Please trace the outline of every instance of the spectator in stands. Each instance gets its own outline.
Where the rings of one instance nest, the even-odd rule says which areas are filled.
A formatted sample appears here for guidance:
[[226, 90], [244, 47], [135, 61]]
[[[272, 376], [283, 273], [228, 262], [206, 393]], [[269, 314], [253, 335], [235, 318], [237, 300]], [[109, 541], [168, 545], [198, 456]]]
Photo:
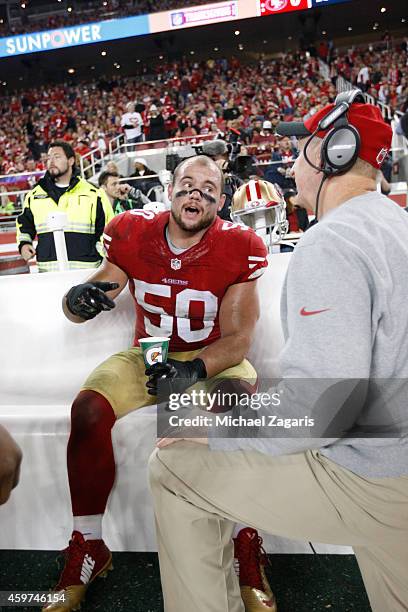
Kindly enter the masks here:
[[167, 132], [165, 128], [165, 123], [164, 118], [158, 108], [155, 104], [151, 104], [149, 110], [147, 117], [148, 119], [147, 126], [148, 130], [147, 135], [147, 139], [150, 141], [159, 140], [163, 140], [168, 137]]
[[113, 173], [118, 173], [119, 175], [119, 170], [118, 166], [115, 162], [110, 160], [110, 161], [107, 162], [104, 169], [108, 172]]
[[292, 168], [293, 163], [297, 156], [297, 152], [289, 137], [284, 137], [279, 140], [277, 148], [272, 154], [271, 159], [272, 163], [265, 172], [264, 176], [267, 181], [278, 184], [282, 190], [292, 189], [296, 189]]
[[17, 485], [19, 481], [20, 469], [22, 458], [22, 454], [21, 450], [15, 441], [5, 428], [0, 424], [0, 505], [4, 504], [9, 499], [11, 492]]
[[273, 126], [271, 120], [265, 120], [262, 124], [262, 129], [258, 132], [258, 128], [254, 128], [251, 140], [251, 145], [256, 145], [255, 152], [251, 146], [251, 152], [252, 150], [259, 160], [269, 160], [276, 140], [273, 130]]
[[370, 70], [368, 66], [363, 63], [358, 73], [357, 80], [357, 85], [364, 93], [368, 90], [370, 83]]
[[[48, 218], [50, 214], [60, 211], [66, 212], [69, 221], [65, 229], [65, 238], [70, 269], [96, 268], [101, 264], [104, 252], [101, 240], [104, 227], [114, 216], [112, 207], [105, 193], [99, 190], [79, 176], [75, 166], [75, 154], [71, 146], [64, 141], [55, 141], [50, 143], [48, 151], [47, 173], [25, 197], [23, 211], [17, 219], [17, 241], [19, 250], [23, 258], [28, 261], [36, 255], [39, 272], [55, 271], [59, 269], [53, 235]], [[33, 241], [37, 235], [38, 242], [37, 250], [34, 249]]]
[[150, 202], [149, 198], [143, 195], [142, 192], [129, 184], [120, 182], [120, 175], [116, 172], [111, 172], [106, 170], [100, 173], [98, 180], [98, 184], [101, 189], [103, 189], [108, 197], [113, 209], [115, 215], [123, 212], [127, 210], [143, 208], [143, 205]]
[[161, 183], [157, 176], [155, 176], [156, 173], [148, 167], [147, 162], [144, 158], [136, 158], [134, 165], [134, 171], [128, 181], [129, 185], [139, 190], [152, 201], [156, 201], [155, 188], [161, 187]]
[[[291, 436], [286, 428], [273, 434], [267, 426], [256, 435], [240, 435], [237, 427], [227, 439], [226, 432], [210, 437], [161, 438], [150, 460], [150, 481], [154, 499], [161, 575], [166, 612], [189, 610], [193, 601], [195, 612], [214, 610], [242, 610], [232, 563], [231, 533], [233, 521], [244, 521], [280, 536], [353, 546], [373, 612], [406, 611], [408, 603], [408, 454], [407, 391], [408, 361], [400, 356], [408, 354], [408, 319], [405, 308], [408, 277], [408, 241], [395, 236], [408, 236], [408, 218], [403, 210], [376, 192], [376, 176], [384, 151], [391, 147], [392, 132], [375, 106], [352, 103], [347, 119], [359, 132], [362, 142], [358, 158], [346, 173], [326, 176], [321, 171], [321, 138], [310, 140], [320, 120], [335, 108], [330, 104], [306, 121], [285, 124], [277, 129], [301, 138], [301, 153], [295, 164], [296, 180], [301, 198], [314, 208], [320, 192], [319, 222], [302, 237], [291, 258], [281, 301], [285, 345], [281, 355], [281, 379], [278, 389], [279, 405], [256, 411], [257, 420], [271, 417], [299, 425], [299, 416], [313, 415], [313, 422]], [[236, 413], [246, 422], [248, 408]]]
[[297, 191], [289, 189], [284, 192], [284, 196], [286, 204], [286, 217], [289, 223], [289, 232], [303, 232], [307, 230], [309, 226], [308, 211], [297, 203]]
[[9, 216], [14, 214], [15, 208], [13, 201], [9, 198], [7, 189], [5, 185], [0, 185], [0, 215]]
[[[122, 115], [121, 120], [121, 125], [124, 130], [127, 144], [130, 145], [143, 141], [143, 122], [142, 117], [139, 112], [135, 112], [135, 104], [132, 102], [128, 102], [126, 105], [126, 112]], [[132, 151], [132, 146], [127, 149]]]

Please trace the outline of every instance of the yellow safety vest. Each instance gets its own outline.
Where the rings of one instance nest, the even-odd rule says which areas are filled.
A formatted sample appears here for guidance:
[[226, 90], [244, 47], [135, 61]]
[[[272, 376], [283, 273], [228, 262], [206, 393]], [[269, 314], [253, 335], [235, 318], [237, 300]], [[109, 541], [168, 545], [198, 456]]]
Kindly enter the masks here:
[[102, 241], [103, 227], [115, 216], [109, 200], [104, 191], [97, 188], [78, 176], [73, 176], [67, 190], [57, 199], [52, 198], [53, 188], [52, 180], [47, 173], [32, 190], [25, 197], [23, 211], [17, 219], [17, 241], [20, 252], [22, 246], [27, 243], [31, 244], [37, 234], [38, 242], [36, 253], [39, 272], [54, 271], [59, 269], [57, 261], [53, 234], [48, 224], [48, 218], [49, 214], [56, 211], [65, 212], [68, 218], [68, 223], [64, 230], [70, 269], [95, 268], [99, 266], [105, 253]]

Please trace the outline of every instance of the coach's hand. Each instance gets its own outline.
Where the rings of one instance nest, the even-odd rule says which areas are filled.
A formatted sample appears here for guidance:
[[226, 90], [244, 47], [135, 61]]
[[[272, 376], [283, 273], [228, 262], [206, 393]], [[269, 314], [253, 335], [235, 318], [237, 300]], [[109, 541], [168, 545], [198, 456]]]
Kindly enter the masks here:
[[149, 378], [146, 384], [149, 394], [156, 396], [160, 382], [160, 391], [163, 395], [168, 396], [173, 393], [179, 394], [196, 383], [200, 379], [205, 379], [207, 376], [206, 368], [203, 360], [199, 358], [189, 361], [180, 361], [169, 358], [166, 363], [157, 363], [146, 369], [145, 373]]
[[115, 303], [104, 292], [113, 290], [119, 287], [119, 283], [105, 282], [89, 282], [74, 286], [70, 289], [66, 295], [66, 305], [71, 314], [78, 316], [86, 320], [92, 319], [98, 314], [103, 311], [111, 310], [115, 307]]

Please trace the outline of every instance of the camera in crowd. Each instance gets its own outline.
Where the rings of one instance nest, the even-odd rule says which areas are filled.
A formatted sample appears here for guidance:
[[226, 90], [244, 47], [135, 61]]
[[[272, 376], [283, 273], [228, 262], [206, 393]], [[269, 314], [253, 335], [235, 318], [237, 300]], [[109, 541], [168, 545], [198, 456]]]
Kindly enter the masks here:
[[[218, 162], [219, 160], [224, 161], [221, 167], [226, 177], [233, 175], [237, 175], [241, 180], [246, 180], [252, 175], [256, 174], [256, 168], [254, 159], [251, 155], [241, 154], [241, 149], [242, 145], [239, 139], [239, 135], [234, 131], [230, 131], [227, 136], [227, 140], [219, 138], [215, 140], [202, 142], [198, 144], [192, 145], [196, 155], [205, 155]], [[177, 153], [168, 153], [166, 156], [166, 170], [173, 172], [179, 163], [190, 156], [182, 156]]]

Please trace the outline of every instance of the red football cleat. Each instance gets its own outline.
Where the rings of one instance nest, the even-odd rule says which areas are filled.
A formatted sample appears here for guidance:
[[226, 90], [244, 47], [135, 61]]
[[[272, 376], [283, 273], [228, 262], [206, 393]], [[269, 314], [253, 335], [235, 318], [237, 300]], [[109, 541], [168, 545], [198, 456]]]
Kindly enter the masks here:
[[248, 527], [239, 531], [238, 535], [234, 540], [234, 547], [235, 567], [239, 580], [242, 599], [244, 603], [246, 612], [277, 612], [277, 607], [275, 598], [266, 576], [264, 568], [268, 561], [267, 556], [262, 546], [262, 539], [256, 530]]
[[85, 540], [80, 532], [74, 531], [68, 546], [63, 552], [65, 559], [65, 565], [61, 575], [59, 581], [54, 590], [58, 595], [55, 602], [44, 607], [42, 611], [53, 612], [68, 612], [79, 609], [89, 584], [97, 577], [106, 577], [108, 570], [113, 569], [111, 553], [102, 540]]

